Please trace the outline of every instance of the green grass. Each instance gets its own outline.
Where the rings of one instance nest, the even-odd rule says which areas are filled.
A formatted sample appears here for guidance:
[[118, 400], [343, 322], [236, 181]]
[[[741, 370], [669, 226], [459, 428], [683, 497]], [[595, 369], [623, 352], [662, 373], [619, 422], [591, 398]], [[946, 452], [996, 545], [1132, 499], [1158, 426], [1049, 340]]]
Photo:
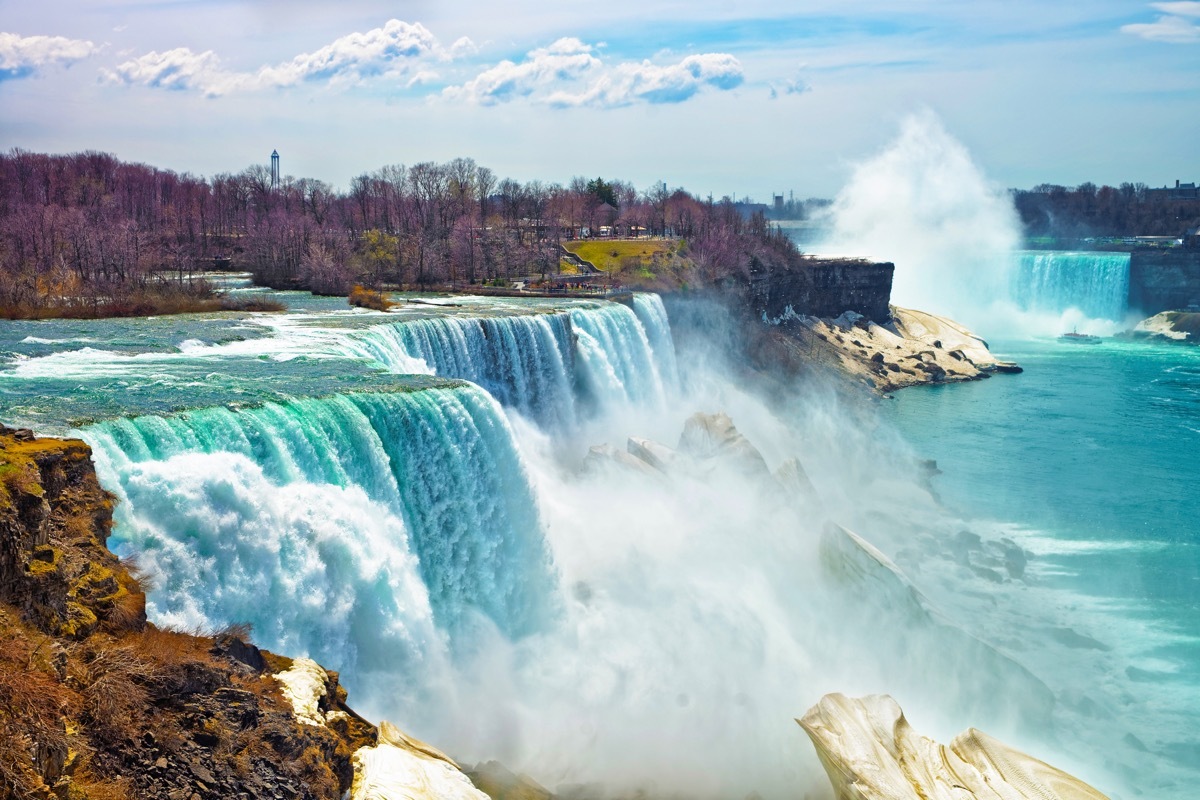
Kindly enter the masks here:
[[655, 261], [669, 259], [675, 250], [676, 243], [672, 241], [652, 240], [606, 240], [604, 241], [575, 241], [565, 243], [566, 249], [583, 259], [592, 263], [601, 271], [614, 271], [620, 268], [622, 259], [632, 257], [638, 258], [646, 266]]

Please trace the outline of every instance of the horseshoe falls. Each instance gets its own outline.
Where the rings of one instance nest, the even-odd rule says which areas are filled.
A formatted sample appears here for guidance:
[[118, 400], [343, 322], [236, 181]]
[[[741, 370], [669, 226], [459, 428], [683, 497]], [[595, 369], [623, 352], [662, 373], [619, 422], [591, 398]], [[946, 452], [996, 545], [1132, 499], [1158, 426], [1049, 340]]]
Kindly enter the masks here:
[[1059, 313], [1074, 308], [1090, 319], [1123, 321], [1128, 310], [1130, 257], [1129, 253], [1091, 252], [1025, 251], [1016, 255], [1016, 267], [1011, 274], [1011, 296], [1020, 309], [1027, 311]]
[[[1114, 549], [1062, 521], [1090, 517], [1064, 504], [1061, 517], [1033, 512], [1058, 502], [1046, 476], [1007, 503], [969, 501], [988, 492], [989, 458], [958, 466], [951, 453], [995, 453], [980, 432], [995, 424], [1052, 443], [1063, 411], [989, 415], [993, 396], [1025, 387], [1017, 378], [939, 388], [918, 397], [932, 406], [950, 392], [972, 408], [948, 416], [888, 413], [927, 406], [904, 394], [892, 410], [860, 402], [818, 380], [759, 387], [742, 354], [722, 348], [737, 335], [725, 316], [695, 300], [640, 294], [625, 303], [427, 297], [381, 314], [291, 292], [287, 314], [13, 323], [0, 330], [0, 419], [48, 433], [76, 432], [92, 445], [102, 483], [118, 497], [111, 547], [136, 561], [152, 582], [148, 608], [155, 624], [205, 629], [250, 622], [256, 644], [339, 670], [356, 709], [396, 723], [468, 764], [493, 758], [549, 787], [587, 786], [597, 796], [788, 798], [825, 791], [826, 777], [792, 720], [828, 691], [892, 693], [918, 728], [943, 737], [976, 725], [1120, 795], [1126, 786], [1153, 786], [1155, 798], [1184, 798], [1200, 776], [1189, 756], [1199, 741], [1186, 699], [1199, 682], [1188, 665], [1191, 628], [1173, 625], [1195, 599], [1190, 574], [1156, 547], [1126, 547], [1137, 531], [1111, 531]], [[1155, 398], [1146, 405], [1184, 424], [1194, 415], [1195, 370], [1178, 352], [1160, 347], [1143, 375]], [[696, 456], [694, 413], [727, 413], [746, 443]], [[1090, 354], [1050, 350], [1026, 359], [1047, 372], [1043, 389], [1085, 369]], [[1169, 602], [1133, 604], [1123, 592], [1152, 561]], [[1088, 504], [1120, 480], [1096, 466], [1087, 493], [1063, 492], [1063, 503]], [[1086, 425], [1071, 434], [1081, 448], [1117, 434]], [[1131, 347], [1111, 356], [1113, 381], [1143, 352]], [[948, 473], [929, 486], [918, 460], [935, 455]], [[945, 421], [977, 413], [969, 432]], [[1006, 452], [1002, 470], [1020, 469], [1020, 454]], [[631, 445], [659, 465], [629, 455]]]

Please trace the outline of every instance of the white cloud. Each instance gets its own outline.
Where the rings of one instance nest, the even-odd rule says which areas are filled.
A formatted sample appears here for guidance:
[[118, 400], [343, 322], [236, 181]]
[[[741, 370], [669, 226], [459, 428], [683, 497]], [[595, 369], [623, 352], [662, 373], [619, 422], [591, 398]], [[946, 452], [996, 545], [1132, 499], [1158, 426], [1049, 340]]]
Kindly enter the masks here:
[[127, 84], [179, 90], [196, 90], [213, 97], [233, 92], [288, 87], [305, 83], [356, 84], [366, 79], [383, 75], [400, 78], [416, 70], [416, 77], [406, 83], [411, 86], [428, 79], [430, 72], [417, 68], [428, 61], [451, 59], [473, 46], [469, 39], [461, 39], [449, 50], [443, 47], [432, 33], [421, 24], [391, 19], [384, 26], [362, 33], [350, 33], [311, 53], [303, 53], [284, 63], [262, 67], [252, 73], [225, 70], [214, 52], [195, 53], [186, 47], [160, 53], [153, 51], [104, 73], [111, 80]]
[[1152, 7], [1165, 13], [1176, 16], [1191, 17], [1200, 17], [1200, 1], [1194, 0], [1183, 0], [1175, 2], [1167, 2], [1151, 3]]
[[298, 55], [290, 62], [273, 67], [263, 67], [256, 76], [256, 81], [265, 86], [290, 86], [301, 82], [343, 80], [355, 82], [363, 78], [390, 72], [404, 72], [406, 64], [422, 58], [440, 55], [443, 49], [431, 32], [419, 23], [412, 24], [392, 18], [384, 26], [364, 33], [353, 33], [340, 38], [313, 53]]
[[119, 65], [112, 71], [105, 70], [101, 73], [110, 80], [128, 84], [175, 90], [199, 90], [210, 96], [222, 94], [236, 83], [238, 75], [221, 70], [217, 56], [211, 51], [196, 53], [187, 48], [177, 48], [163, 52], [153, 51]]
[[519, 64], [505, 60], [486, 70], [461, 86], [449, 87], [443, 92], [444, 96], [485, 105], [492, 105], [519, 97], [529, 96], [558, 82], [575, 80], [599, 68], [602, 63], [591, 53], [592, 48], [576, 38], [566, 37], [556, 41], [548, 47], [536, 49], [528, 53], [526, 59]]
[[1152, 23], [1141, 23], [1123, 25], [1121, 31], [1128, 34], [1135, 35], [1148, 40], [1175, 43], [1191, 43], [1200, 42], [1200, 25], [1188, 18], [1200, 17], [1200, 2], [1193, 0], [1179, 0], [1174, 2], [1151, 3], [1151, 7], [1166, 13]]
[[770, 95], [771, 99], [776, 99], [782, 95], [800, 95], [812, 91], [812, 86], [798, 72], [797, 76], [780, 84], [772, 84], [770, 87]]
[[0, 79], [7, 77], [23, 77], [33, 74], [40, 68], [52, 65], [68, 65], [93, 55], [101, 49], [90, 41], [69, 39], [61, 36], [33, 36], [23, 37], [14, 33], [0, 32]]
[[744, 81], [741, 63], [729, 54], [712, 53], [689, 56], [674, 64], [660, 65], [649, 61], [625, 62], [607, 67], [594, 53], [594, 47], [572, 37], [560, 39], [548, 47], [532, 50], [520, 64], [507, 60], [485, 70], [467, 83], [444, 90], [443, 97], [486, 105], [492, 105], [522, 97], [554, 107], [619, 107], [639, 102], [654, 103], [677, 103], [689, 99], [706, 86], [722, 89], [733, 89]]

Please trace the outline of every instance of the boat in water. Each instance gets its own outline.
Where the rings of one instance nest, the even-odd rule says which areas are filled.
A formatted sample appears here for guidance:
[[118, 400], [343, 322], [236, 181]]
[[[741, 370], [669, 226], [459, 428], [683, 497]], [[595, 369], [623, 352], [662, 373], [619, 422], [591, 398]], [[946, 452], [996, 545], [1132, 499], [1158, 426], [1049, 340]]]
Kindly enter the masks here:
[[1099, 336], [1079, 332], [1073, 329], [1071, 332], [1061, 334], [1058, 338], [1061, 341], [1083, 344], [1099, 344], [1103, 339]]

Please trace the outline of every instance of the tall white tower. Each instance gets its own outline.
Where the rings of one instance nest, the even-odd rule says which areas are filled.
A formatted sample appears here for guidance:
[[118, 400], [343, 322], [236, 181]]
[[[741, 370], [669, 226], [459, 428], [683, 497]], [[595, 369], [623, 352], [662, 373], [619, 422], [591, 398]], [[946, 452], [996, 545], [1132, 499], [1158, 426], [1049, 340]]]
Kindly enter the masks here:
[[274, 150], [271, 155], [271, 185], [272, 189], [278, 189], [280, 182], [280, 157], [277, 150]]

